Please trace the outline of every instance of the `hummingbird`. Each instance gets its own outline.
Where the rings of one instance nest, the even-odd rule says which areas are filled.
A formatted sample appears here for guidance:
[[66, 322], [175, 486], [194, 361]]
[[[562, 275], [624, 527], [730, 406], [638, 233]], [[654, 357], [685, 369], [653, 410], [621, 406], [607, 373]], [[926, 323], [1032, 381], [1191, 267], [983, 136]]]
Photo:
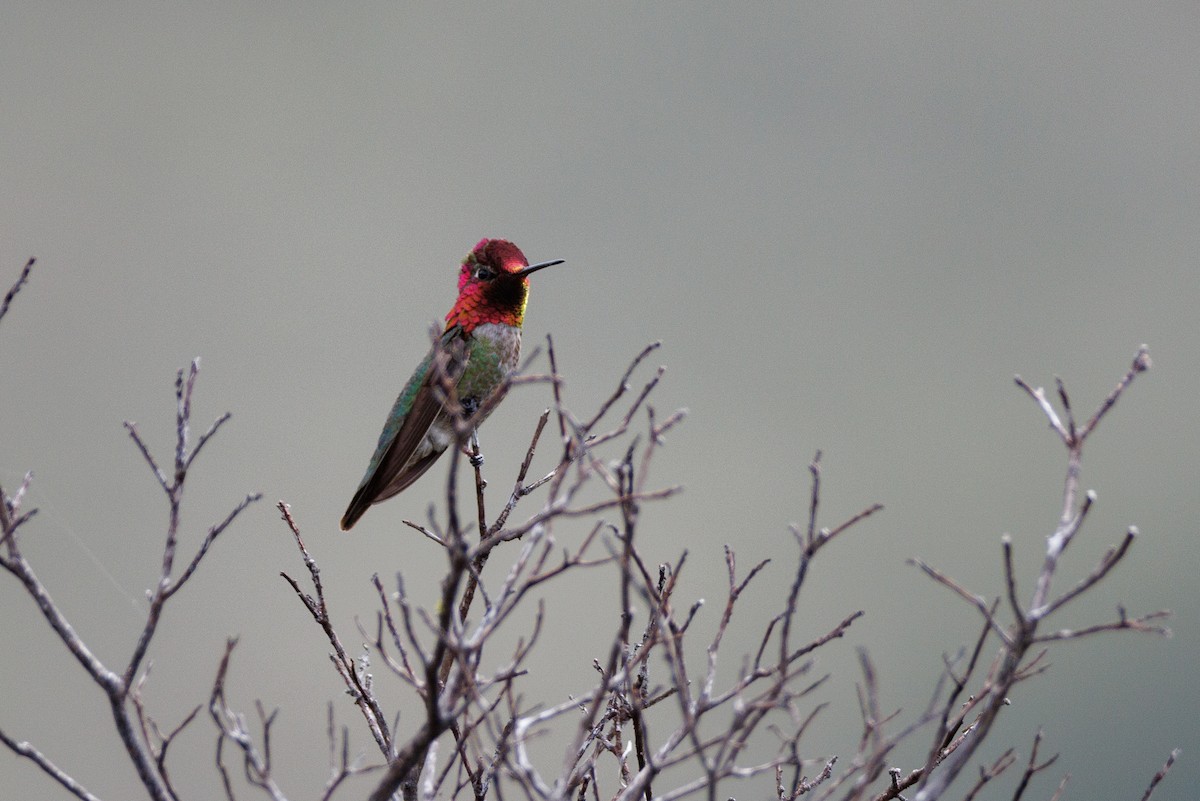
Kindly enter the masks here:
[[423, 475], [454, 440], [454, 410], [447, 410], [445, 394], [437, 387], [439, 376], [433, 360], [444, 358], [446, 380], [452, 382], [463, 414], [470, 415], [483, 408], [485, 417], [500, 399], [492, 396], [505, 391], [505, 382], [519, 362], [522, 324], [528, 298], [529, 274], [564, 261], [554, 260], [530, 265], [520, 249], [509, 240], [485, 238], [479, 241], [461, 263], [458, 279], [458, 296], [446, 319], [444, 333], [402, 388], [388, 416], [364, 476], [341, 519], [341, 530], [349, 530], [370, 506], [397, 495]]

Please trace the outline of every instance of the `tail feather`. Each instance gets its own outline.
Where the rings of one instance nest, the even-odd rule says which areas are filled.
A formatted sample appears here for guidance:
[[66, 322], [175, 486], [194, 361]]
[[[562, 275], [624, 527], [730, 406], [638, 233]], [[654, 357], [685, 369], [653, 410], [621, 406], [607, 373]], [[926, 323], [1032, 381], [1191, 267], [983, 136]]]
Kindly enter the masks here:
[[354, 496], [341, 519], [340, 524], [341, 531], [349, 531], [357, 521], [371, 505], [371, 501], [365, 497], [365, 487], [362, 487]]

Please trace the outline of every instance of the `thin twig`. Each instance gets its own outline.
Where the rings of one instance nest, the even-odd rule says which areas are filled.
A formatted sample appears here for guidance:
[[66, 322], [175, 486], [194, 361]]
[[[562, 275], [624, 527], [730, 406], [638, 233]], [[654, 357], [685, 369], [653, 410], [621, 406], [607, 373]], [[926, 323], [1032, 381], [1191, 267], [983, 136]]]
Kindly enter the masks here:
[[1143, 795], [1140, 801], [1148, 801], [1158, 785], [1171, 769], [1180, 752], [1180, 748], [1172, 750], [1163, 766], [1155, 774]]
[[16, 281], [9, 289], [0, 303], [0, 320], [4, 317], [7, 312], [12, 301], [27, 281], [29, 276], [36, 261], [32, 256], [27, 262]]
[[28, 759], [35, 763], [39, 768], [70, 793], [83, 801], [101, 801], [98, 797], [94, 795], [27, 741], [16, 741], [0, 730], [0, 741], [17, 755]]

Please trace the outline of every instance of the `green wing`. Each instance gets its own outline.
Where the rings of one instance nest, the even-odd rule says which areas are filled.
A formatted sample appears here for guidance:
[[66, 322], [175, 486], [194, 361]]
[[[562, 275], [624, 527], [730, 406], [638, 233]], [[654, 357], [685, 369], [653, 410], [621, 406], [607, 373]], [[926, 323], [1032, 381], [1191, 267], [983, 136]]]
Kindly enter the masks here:
[[370, 505], [394, 496], [417, 480], [441, 454], [443, 450], [433, 449], [420, 455], [415, 454], [436, 420], [445, 412], [433, 387], [436, 377], [432, 362], [439, 350], [447, 355], [446, 374], [452, 382], [457, 382], [465, 369], [469, 356], [469, 349], [465, 347], [461, 329], [456, 326], [446, 331], [438, 344], [424, 359], [404, 387], [393, 406], [365, 474], [341, 521], [341, 529], [349, 530]]

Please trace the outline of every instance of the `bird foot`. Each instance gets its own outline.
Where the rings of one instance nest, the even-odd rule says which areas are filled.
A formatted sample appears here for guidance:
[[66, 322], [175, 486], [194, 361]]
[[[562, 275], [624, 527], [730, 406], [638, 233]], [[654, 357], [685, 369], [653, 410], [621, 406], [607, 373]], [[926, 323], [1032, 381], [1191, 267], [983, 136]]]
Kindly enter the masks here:
[[484, 463], [484, 458], [479, 448], [479, 443], [477, 430], [472, 429], [471, 436], [469, 442], [463, 446], [463, 452], [468, 458], [472, 467], [479, 469]]

